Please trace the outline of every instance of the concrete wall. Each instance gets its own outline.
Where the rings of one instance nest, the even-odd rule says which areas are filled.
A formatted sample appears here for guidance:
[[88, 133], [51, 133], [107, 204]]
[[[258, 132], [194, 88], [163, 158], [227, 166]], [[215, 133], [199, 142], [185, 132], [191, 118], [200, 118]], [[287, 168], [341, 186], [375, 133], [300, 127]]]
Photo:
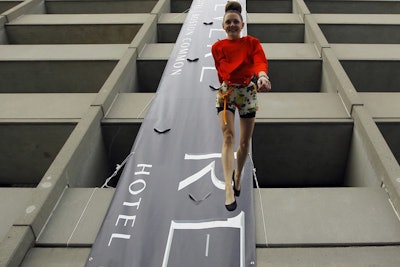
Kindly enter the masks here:
[[[254, 189], [258, 266], [367, 266], [373, 263], [382, 266], [395, 266], [399, 262], [400, 224], [398, 213], [400, 209], [400, 158], [399, 59], [399, 1], [367, 1], [355, 0], [337, 1], [293, 0], [266, 1], [248, 0], [248, 32], [260, 39], [269, 60], [273, 92], [259, 95], [260, 110], [257, 115], [252, 148], [258, 183], [262, 189]], [[24, 1], [2, 1], [0, 8], [0, 88], [0, 253], [0, 266], [84, 266], [85, 262], [115, 190], [99, 188], [129, 153], [144, 117], [152, 101], [162, 74], [191, 2], [187, 0], [95, 1], [28, 0]], [[109, 183], [116, 186], [118, 175]]]

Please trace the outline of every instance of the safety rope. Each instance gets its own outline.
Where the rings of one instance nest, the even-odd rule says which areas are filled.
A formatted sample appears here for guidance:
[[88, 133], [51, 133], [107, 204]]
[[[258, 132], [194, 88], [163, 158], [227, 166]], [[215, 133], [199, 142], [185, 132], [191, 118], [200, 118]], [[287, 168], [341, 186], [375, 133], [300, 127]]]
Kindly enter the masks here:
[[109, 188], [112, 187], [108, 185], [108, 184], [112, 178], [116, 176], [119, 170], [125, 165], [127, 161], [135, 152], [131, 152], [124, 160], [121, 164], [117, 164], [114, 172], [111, 176], [107, 178], [105, 182], [101, 187], [102, 188]]
[[227, 119], [226, 115], [227, 107], [227, 102], [228, 96], [229, 98], [231, 94], [235, 88], [235, 87], [230, 86], [228, 90], [225, 92], [222, 91], [224, 90], [218, 90], [218, 93], [224, 101], [224, 124], [227, 125]]
[[248, 153], [253, 169], [253, 175], [258, 192], [260, 205], [261, 206], [261, 210], [263, 225], [265, 241], [266, 247], [268, 247], [268, 242], [266, 226], [265, 218], [264, 213], [264, 209], [261, 194], [261, 189], [260, 189], [256, 173], [256, 169], [251, 155], [252, 154]]

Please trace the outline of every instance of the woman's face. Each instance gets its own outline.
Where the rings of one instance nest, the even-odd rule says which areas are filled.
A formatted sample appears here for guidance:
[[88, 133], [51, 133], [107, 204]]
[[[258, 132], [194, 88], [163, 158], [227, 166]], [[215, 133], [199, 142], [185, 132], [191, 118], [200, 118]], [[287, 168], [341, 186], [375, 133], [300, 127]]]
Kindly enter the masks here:
[[223, 25], [222, 23], [223, 28], [227, 34], [228, 39], [233, 40], [233, 39], [237, 39], [241, 37], [241, 31], [244, 27], [244, 23], [241, 18], [239, 14], [235, 13], [226, 13], [224, 17]]

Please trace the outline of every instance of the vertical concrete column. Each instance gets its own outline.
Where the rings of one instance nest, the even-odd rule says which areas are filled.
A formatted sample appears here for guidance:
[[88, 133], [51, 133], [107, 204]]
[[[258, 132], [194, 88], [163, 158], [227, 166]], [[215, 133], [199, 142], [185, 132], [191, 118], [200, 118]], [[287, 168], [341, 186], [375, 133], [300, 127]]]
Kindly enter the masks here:
[[322, 51], [323, 64], [323, 68], [322, 72], [323, 80], [322, 78], [323, 83], [321, 86], [321, 91], [326, 92], [327, 88], [335, 88], [341, 97], [346, 108], [350, 115], [352, 114], [353, 106], [359, 105], [363, 105], [362, 101], [342, 66], [331, 48], [324, 48]]
[[98, 170], [105, 167], [98, 164], [97, 168], [87, 168], [87, 165], [93, 165], [91, 158], [87, 158], [88, 153], [94, 153], [93, 157], [96, 157], [96, 148], [90, 148], [93, 142], [97, 137], [93, 134], [99, 134], [98, 129], [93, 130], [94, 127], [99, 126], [102, 115], [101, 111], [99, 107], [92, 107], [77, 125], [65, 144], [43, 177], [41, 181], [34, 190], [31, 199], [27, 202], [29, 203], [23, 214], [16, 221], [14, 225], [27, 226], [31, 227], [36, 238], [39, 235], [50, 215], [67, 186], [71, 185], [79, 184], [79, 180], [90, 181], [100, 173], [97, 171], [89, 174], [85, 167], [89, 170]]
[[142, 50], [147, 43], [156, 43], [157, 41], [157, 16], [153, 14], [150, 14], [148, 18], [142, 26], [131, 43], [130, 46], [131, 47], [137, 48], [139, 52], [142, 51]]
[[45, 6], [45, 1], [43, 0], [26, 0], [24, 1], [18, 5], [3, 13], [4, 16], [6, 16], [8, 22], [9, 22], [23, 15], [28, 14], [44, 14], [46, 13]]
[[320, 56], [322, 53], [322, 49], [330, 46], [328, 42], [314, 18], [312, 14], [306, 14], [304, 17], [305, 29], [304, 38], [304, 42], [307, 43], [313, 43], [315, 46]]
[[117, 64], [108, 78], [99, 91], [96, 98], [92, 104], [92, 106], [99, 106], [102, 108], [103, 116], [104, 116], [112, 105], [119, 92], [127, 92], [129, 93], [135, 90], [135, 88], [138, 88], [138, 79], [136, 61], [138, 52], [136, 48], [128, 48], [122, 57]]
[[35, 239], [32, 230], [29, 226], [12, 226], [3, 240], [0, 240], [0, 266], [5, 267], [10, 267], [19, 266], [28, 250], [33, 246]]
[[5, 28], [5, 24], [7, 21], [6, 17], [4, 16], [0, 16], [0, 44], [8, 44], [8, 41], [6, 32]]
[[310, 12], [304, 1], [305, 0], [292, 0], [292, 12], [298, 14], [304, 18], [304, 17], [306, 14], [310, 14]]
[[154, 14], [170, 13], [171, 11], [171, 0], [159, 0], [153, 9], [151, 13]]
[[390, 200], [398, 213], [400, 213], [400, 167], [397, 161], [373, 119], [364, 106], [355, 106], [353, 109], [352, 115], [354, 119], [354, 123], [360, 133], [362, 139], [370, 159], [369, 159], [373, 166], [377, 175], [383, 183], [389, 195]]

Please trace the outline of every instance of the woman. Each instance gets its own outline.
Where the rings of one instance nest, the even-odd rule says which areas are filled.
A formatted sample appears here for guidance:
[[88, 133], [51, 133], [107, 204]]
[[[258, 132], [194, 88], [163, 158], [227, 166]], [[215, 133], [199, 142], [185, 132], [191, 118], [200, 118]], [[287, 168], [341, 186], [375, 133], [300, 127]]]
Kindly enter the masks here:
[[[257, 107], [257, 91], [266, 92], [271, 90], [271, 84], [268, 77], [268, 63], [259, 40], [251, 36], [241, 37], [241, 32], [244, 26], [243, 18], [241, 14], [242, 9], [240, 3], [235, 1], [229, 1], [226, 5], [222, 26], [227, 35], [227, 38], [216, 42], [212, 47], [212, 52], [221, 85], [218, 93], [216, 105], [223, 137], [222, 150], [222, 165], [225, 182], [225, 189], [226, 195], [225, 206], [228, 211], [234, 211], [237, 205], [235, 196], [239, 198], [241, 187], [240, 180], [242, 172], [247, 156], [255, 122], [255, 118]], [[234, 171], [234, 148], [235, 142], [234, 119], [236, 107], [238, 109], [240, 117], [240, 142], [237, 151], [236, 171]], [[255, 74], [259, 80], [252, 82]]]

